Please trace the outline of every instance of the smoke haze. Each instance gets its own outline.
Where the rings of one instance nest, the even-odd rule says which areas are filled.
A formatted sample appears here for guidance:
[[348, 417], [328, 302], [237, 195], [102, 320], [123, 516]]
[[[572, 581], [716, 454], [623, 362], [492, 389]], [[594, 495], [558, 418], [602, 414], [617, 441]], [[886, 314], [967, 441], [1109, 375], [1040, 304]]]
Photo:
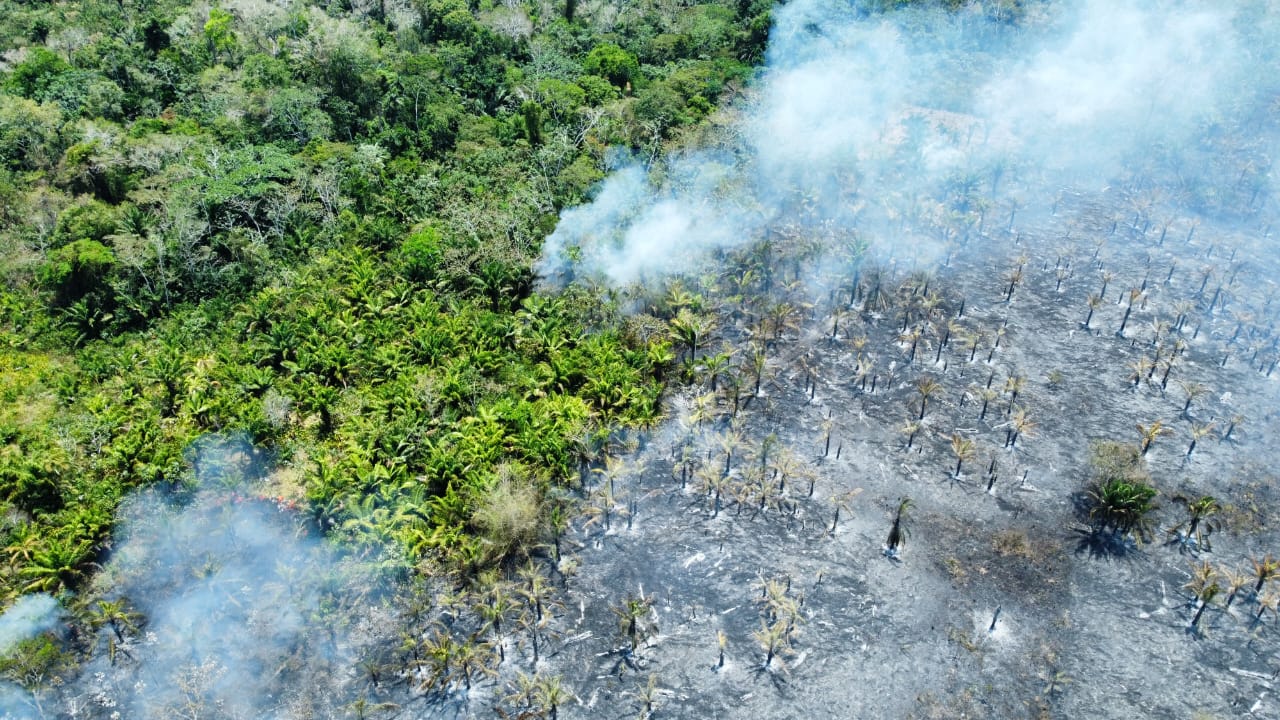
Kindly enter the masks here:
[[[1269, 158], [1274, 146], [1274, 128], [1249, 125], [1275, 94], [1275, 62], [1266, 33], [1276, 25], [1274, 8], [1256, 3], [1211, 6], [1195, 3], [1090, 1], [1039, 7], [1017, 27], [994, 21], [977, 4], [956, 14], [908, 10], [883, 16], [861, 12], [857, 4], [835, 0], [801, 0], [776, 7], [765, 70], [751, 99], [734, 109], [730, 158], [687, 152], [667, 159], [661, 184], [650, 185], [643, 168], [629, 166], [604, 181], [593, 203], [567, 211], [546, 244], [540, 271], [549, 278], [599, 277], [619, 286], [677, 270], [694, 270], [710, 251], [740, 246], [791, 224], [823, 223], [860, 234], [875, 255], [933, 261], [945, 250], [957, 213], [976, 217], [984, 208], [1025, 206], [1034, 194], [1041, 200], [1068, 186], [1095, 191], [1119, 181], [1139, 190], [1161, 183], [1182, 210], [1211, 213], [1230, 205], [1227, 194], [1262, 195], [1260, 187], [1270, 188]], [[1226, 156], [1216, 151], [1215, 136], [1246, 133], [1268, 138], [1246, 157]]]
[[[378, 601], [379, 584], [366, 566], [340, 558], [322, 539], [312, 536], [283, 501], [249, 495], [243, 478], [253, 473], [254, 451], [245, 440], [209, 437], [196, 447], [197, 490], [176, 497], [153, 489], [134, 496], [122, 508], [115, 550], [95, 582], [107, 591], [107, 602], [120, 602], [124, 613], [102, 613], [94, 657], [65, 688], [48, 688], [46, 699], [15, 693], [0, 697], [0, 717], [33, 717], [37, 700], [69, 717], [164, 719], [184, 717], [254, 718], [343, 717], [351, 700], [349, 689], [360, 681], [357, 670], [364, 648], [389, 642], [398, 627], [386, 605]], [[7, 612], [0, 630], [31, 636], [34, 618], [56, 618], [56, 602], [47, 596], [31, 596]]]

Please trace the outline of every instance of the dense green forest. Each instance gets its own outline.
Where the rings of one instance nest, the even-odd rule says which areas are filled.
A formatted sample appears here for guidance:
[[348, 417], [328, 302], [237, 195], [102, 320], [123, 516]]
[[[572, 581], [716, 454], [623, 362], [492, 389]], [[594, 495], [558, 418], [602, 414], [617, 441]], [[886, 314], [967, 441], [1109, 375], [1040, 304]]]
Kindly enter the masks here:
[[[348, 547], [376, 549], [391, 571], [474, 569], [498, 562], [562, 514], [562, 492], [599, 460], [616, 430], [653, 423], [674, 354], [667, 326], [628, 320], [610, 297], [591, 289], [541, 295], [530, 266], [562, 207], [583, 201], [616, 153], [656, 158], [747, 82], [770, 28], [766, 0], [727, 0], [695, 4], [432, 0], [189, 3], [182, 0], [0, 1], [0, 483], [3, 597], [77, 589], [107, 552], [115, 510], [131, 489], [160, 483], [176, 489], [196, 483], [192, 444], [207, 435], [244, 437], [254, 450], [224, 481], [255, 480], [267, 498], [299, 508]], [[665, 320], [686, 308], [677, 305], [654, 309]]]

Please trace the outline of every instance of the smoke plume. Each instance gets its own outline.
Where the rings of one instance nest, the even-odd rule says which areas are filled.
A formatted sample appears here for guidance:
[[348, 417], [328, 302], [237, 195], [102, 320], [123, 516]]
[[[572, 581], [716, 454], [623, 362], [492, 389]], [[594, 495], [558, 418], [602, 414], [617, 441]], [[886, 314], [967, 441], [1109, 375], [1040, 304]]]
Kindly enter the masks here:
[[[1047, 5], [1025, 3], [1026, 15], [1013, 24], [999, 10], [1008, 4], [977, 2], [956, 13], [912, 10], [878, 15], [844, 0], [799, 0], [776, 7], [765, 70], [750, 99], [731, 110], [730, 148], [720, 156], [690, 151], [669, 158], [658, 174], [632, 164], [604, 181], [592, 203], [566, 211], [544, 248], [540, 271], [548, 278], [596, 277], [620, 286], [675, 271], [696, 270], [710, 253], [756, 241], [789, 225], [856, 233], [878, 258], [906, 257], [927, 262], [938, 258], [966, 222], [980, 236], [987, 211], [999, 208], [1004, 216], [1070, 186], [1093, 192], [1118, 183], [1136, 191], [1164, 186], [1166, 201], [1197, 213], [1257, 212], [1270, 187], [1269, 165], [1277, 134], [1262, 118], [1280, 78], [1268, 33], [1277, 26], [1275, 9], [1263, 3], [1219, 4], [1097, 0]], [[1217, 139], [1228, 135], [1261, 138], [1229, 156], [1218, 151]]]

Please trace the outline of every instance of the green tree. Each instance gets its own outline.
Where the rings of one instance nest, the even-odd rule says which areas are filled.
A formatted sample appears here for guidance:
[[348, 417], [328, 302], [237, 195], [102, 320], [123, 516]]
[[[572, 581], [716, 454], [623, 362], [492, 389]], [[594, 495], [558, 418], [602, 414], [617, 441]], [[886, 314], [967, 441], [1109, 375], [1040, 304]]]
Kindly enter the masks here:
[[602, 43], [593, 48], [587, 55], [583, 62], [583, 68], [589, 74], [598, 76], [607, 80], [616, 87], [625, 88], [639, 75], [639, 64], [635, 56], [618, 46], [610, 43]]
[[216, 7], [210, 9], [208, 18], [203, 27], [203, 32], [209, 55], [217, 62], [224, 58], [229, 60], [231, 55], [237, 47], [238, 43], [237, 38], [231, 27], [236, 17], [230, 12]]
[[[97, 241], [89, 239], [79, 239], [50, 253], [46, 262], [40, 269], [40, 280], [55, 293], [58, 304], [70, 304], [92, 293], [102, 293], [106, 288], [106, 280], [117, 262], [111, 249]], [[98, 298], [98, 305], [102, 304], [103, 298]]]

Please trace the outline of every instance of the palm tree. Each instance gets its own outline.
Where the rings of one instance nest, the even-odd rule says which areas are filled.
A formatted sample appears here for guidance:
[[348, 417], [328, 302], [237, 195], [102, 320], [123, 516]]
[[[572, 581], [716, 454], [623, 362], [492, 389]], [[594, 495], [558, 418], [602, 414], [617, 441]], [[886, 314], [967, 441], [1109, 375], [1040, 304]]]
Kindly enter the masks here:
[[976, 390], [978, 397], [982, 402], [979, 418], [979, 421], [984, 420], [987, 413], [990, 402], [999, 397], [999, 392], [992, 388], [988, 387], [983, 387]]
[[1212, 601], [1219, 595], [1222, 589], [1217, 580], [1217, 575], [1209, 563], [1205, 562], [1193, 567], [1191, 580], [1183, 587], [1191, 592], [1194, 599], [1199, 601], [1199, 606], [1191, 621], [1190, 628], [1194, 633], [1203, 614]]
[[487, 594], [487, 598], [476, 605], [475, 610], [492, 634], [492, 643], [497, 650], [499, 664], [505, 659], [503, 625], [506, 618], [517, 606], [506, 584], [502, 582], [496, 582]]
[[851, 503], [853, 498], [863, 491], [861, 487], [856, 489], [837, 495], [831, 497], [831, 501], [834, 506], [834, 515], [832, 524], [828, 532], [830, 535], [834, 535], [837, 529], [842, 510], [847, 511], [851, 511]]
[[660, 694], [658, 683], [658, 676], [651, 673], [644, 688], [632, 694], [641, 704], [641, 713], [640, 718], [643, 719], [651, 717], [653, 713], [655, 704]]
[[1185, 520], [1169, 528], [1168, 533], [1174, 537], [1174, 541], [1192, 549], [1210, 551], [1210, 536], [1219, 526], [1216, 520], [1211, 519], [1222, 510], [1222, 506], [1214, 497], [1206, 495], [1196, 499], [1181, 497], [1175, 499], [1184, 504], [1188, 515]]
[[772, 623], [762, 621], [762, 629], [752, 634], [764, 652], [765, 656], [762, 666], [764, 670], [771, 670], [774, 662], [778, 656], [790, 652], [791, 631], [795, 626], [785, 619], [779, 619]]
[[723, 352], [705, 356], [701, 360], [703, 370], [709, 383], [709, 388], [712, 393], [717, 391], [719, 377], [729, 368], [732, 357], [732, 352]]
[[73, 541], [51, 538], [43, 548], [34, 551], [29, 564], [19, 570], [17, 575], [30, 579], [22, 588], [22, 592], [43, 592], [56, 593], [71, 587], [84, 577], [83, 569], [88, 562], [92, 542], [88, 540]]
[[1169, 429], [1165, 427], [1162, 420], [1156, 419], [1146, 426], [1140, 423], [1136, 425], [1141, 437], [1141, 444], [1140, 455], [1145, 456], [1155, 438], [1170, 433]]
[[1026, 377], [1018, 375], [1011, 375], [1006, 378], [1004, 386], [1004, 391], [1010, 395], [1009, 405], [1006, 411], [1006, 416], [1012, 411], [1013, 407], [1019, 395], [1026, 385]]
[[912, 448], [914, 439], [922, 427], [922, 425], [918, 420], [910, 419], [900, 427], [899, 431], [907, 436], [906, 451]]
[[1023, 408], [1019, 408], [1013, 412], [1006, 444], [1011, 450], [1016, 449], [1016, 443], [1019, 437], [1024, 435], [1033, 436], [1037, 424], [1031, 420], [1027, 411]]
[[1251, 581], [1251, 575], [1234, 568], [1223, 566], [1218, 568], [1218, 574], [1226, 583], [1226, 588], [1228, 594], [1224, 604], [1224, 609], [1229, 609], [1238, 592], [1248, 586]]
[[922, 420], [924, 419], [929, 398], [941, 391], [942, 385], [930, 376], [924, 376], [917, 380], [915, 384], [917, 393], [920, 395], [920, 412], [917, 419]]
[[1116, 333], [1117, 337], [1124, 338], [1124, 332], [1131, 314], [1132, 308], [1135, 301], [1142, 296], [1143, 291], [1137, 288], [1132, 288], [1129, 293], [1129, 301], [1122, 319], [1122, 323]]
[[898, 504], [886, 543], [886, 555], [891, 558], [896, 558], [900, 547], [904, 546], [909, 533], [903, 524], [908, 512], [914, 505], [910, 497], [902, 497]]
[[1188, 417], [1193, 402], [1198, 398], [1207, 393], [1208, 389], [1203, 384], [1192, 381], [1177, 381], [1178, 386], [1183, 392], [1185, 396], [1185, 401], [1181, 412], [1184, 417]]
[[688, 418], [697, 428], [701, 428], [705, 420], [714, 419], [716, 414], [717, 396], [715, 392], [709, 392], [694, 398], [693, 407]]
[[1095, 311], [1102, 305], [1102, 297], [1095, 294], [1089, 294], [1086, 301], [1088, 308], [1088, 312], [1086, 317], [1082, 324], [1082, 328], [1087, 331], [1090, 330], [1090, 323]]
[[600, 524], [607, 535], [611, 529], [611, 521], [616, 514], [626, 518], [628, 511], [621, 501], [626, 498], [624, 494], [615, 493], [612, 481], [604, 483], [590, 493], [587, 505], [582, 508], [582, 513], [587, 519], [583, 524], [582, 528], [584, 532], [594, 525]]
[[453, 678], [454, 660], [461, 646], [448, 631], [436, 626], [431, 637], [424, 639], [422, 645], [424, 653], [424, 664], [428, 665], [429, 671], [423, 680], [422, 689], [427, 691], [437, 689], [443, 690], [447, 688]]
[[1089, 496], [1093, 506], [1088, 514], [1098, 531], [1109, 531], [1118, 536], [1132, 535], [1140, 541], [1146, 536], [1149, 524], [1148, 514], [1155, 508], [1153, 501], [1158, 491], [1145, 483], [1116, 478], [1102, 483], [1089, 492]]
[[708, 318], [696, 314], [686, 308], [682, 308], [670, 322], [670, 330], [672, 339], [687, 349], [689, 359], [696, 360], [699, 344], [703, 337], [710, 331], [711, 323]]
[[1256, 583], [1254, 589], [1255, 596], [1261, 593], [1263, 587], [1266, 582], [1280, 574], [1280, 563], [1269, 553], [1261, 558], [1252, 558], [1251, 562], [1253, 569], [1253, 574], [1256, 579]]
[[97, 600], [97, 606], [91, 613], [89, 619], [90, 626], [96, 629], [108, 625], [119, 642], [125, 642], [125, 631], [136, 632], [138, 628], [137, 624], [142, 618], [141, 614], [129, 609], [125, 600], [121, 599], [115, 601]]
[[558, 707], [573, 697], [571, 693], [566, 689], [560, 676], [540, 676], [535, 683], [534, 696], [538, 705], [542, 708], [549, 720], [558, 720]]
[[957, 460], [957, 464], [953, 473], [954, 478], [958, 480], [961, 476], [961, 469], [964, 461], [973, 457], [975, 453], [974, 441], [957, 433], [952, 433], [950, 440], [950, 446], [953, 453]]
[[190, 370], [190, 363], [182, 351], [178, 348], [166, 345], [154, 357], [145, 371], [146, 380], [162, 385], [165, 395], [162, 411], [163, 416], [169, 417], [173, 415], [182, 384]]
[[1211, 436], [1213, 432], [1214, 423], [1193, 423], [1190, 430], [1191, 440], [1185, 458], [1189, 461], [1199, 441], [1203, 437]]
[[611, 609], [619, 618], [623, 634], [630, 644], [630, 649], [633, 653], [645, 638], [656, 629], [645, 625], [642, 621], [649, 613], [652, 606], [652, 598], [647, 598], [642, 595], [628, 595], [616, 606]]

